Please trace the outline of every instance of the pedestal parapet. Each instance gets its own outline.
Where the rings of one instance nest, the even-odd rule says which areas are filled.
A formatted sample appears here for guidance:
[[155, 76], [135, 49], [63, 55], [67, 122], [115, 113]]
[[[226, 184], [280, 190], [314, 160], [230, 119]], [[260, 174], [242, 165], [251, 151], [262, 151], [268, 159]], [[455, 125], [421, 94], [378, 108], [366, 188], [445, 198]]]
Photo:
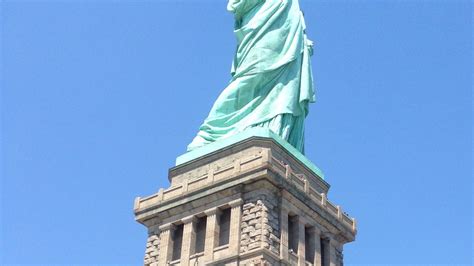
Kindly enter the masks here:
[[205, 152], [197, 150], [178, 158], [177, 165], [169, 170], [170, 187], [148, 197], [136, 198], [134, 208], [136, 220], [147, 227], [149, 234], [145, 257], [145, 265], [312, 265], [331, 266], [342, 265], [342, 244], [354, 241], [357, 230], [355, 220], [347, 215], [339, 205], [335, 205], [327, 199], [329, 184], [323, 179], [322, 172], [301, 154], [273, 133], [260, 130], [257, 132], [241, 134], [223, 144], [219, 143], [205, 148]]

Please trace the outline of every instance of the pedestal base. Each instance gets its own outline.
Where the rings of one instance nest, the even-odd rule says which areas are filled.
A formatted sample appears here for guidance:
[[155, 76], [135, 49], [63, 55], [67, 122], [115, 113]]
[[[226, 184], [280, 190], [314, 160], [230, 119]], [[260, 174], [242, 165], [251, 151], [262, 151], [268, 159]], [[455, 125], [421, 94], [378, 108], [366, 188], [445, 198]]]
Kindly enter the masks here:
[[147, 227], [149, 233], [144, 265], [342, 265], [342, 245], [355, 240], [356, 222], [344, 213], [341, 208], [327, 200], [328, 184], [323, 180], [321, 171], [302, 155], [286, 143], [267, 132], [260, 131], [258, 135], [241, 136], [225, 143], [209, 144], [214, 146], [206, 147], [207, 153], [200, 149], [179, 157], [176, 166], [169, 170], [170, 187], [148, 197], [136, 199], [134, 208], [136, 220]]

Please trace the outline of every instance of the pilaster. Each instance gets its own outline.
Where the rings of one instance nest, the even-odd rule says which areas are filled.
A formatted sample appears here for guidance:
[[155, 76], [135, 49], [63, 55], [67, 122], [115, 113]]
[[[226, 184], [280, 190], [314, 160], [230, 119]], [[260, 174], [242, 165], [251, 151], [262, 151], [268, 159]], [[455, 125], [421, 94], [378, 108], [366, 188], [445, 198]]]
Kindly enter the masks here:
[[288, 229], [289, 231], [288, 224], [288, 217], [289, 213], [287, 209], [282, 206], [281, 205], [280, 218], [280, 229], [281, 233], [280, 242], [280, 256], [282, 260], [288, 261], [289, 257], [288, 256], [289, 241], [288, 236]]
[[189, 216], [187, 217], [182, 219], [183, 224], [184, 222], [183, 234], [183, 238], [181, 252], [181, 258], [180, 260], [181, 266], [187, 266], [189, 265], [189, 261], [190, 255], [194, 254], [195, 248], [195, 236], [196, 238], [195, 226], [196, 218], [193, 216]]
[[217, 208], [213, 208], [205, 211], [205, 213], [207, 216], [207, 223], [205, 243], [204, 256], [204, 260], [208, 262], [213, 260], [213, 258], [214, 248], [217, 246], [219, 230], [218, 219], [219, 209]]
[[161, 232], [160, 235], [160, 243], [162, 243], [162, 246], [160, 250], [159, 261], [159, 265], [167, 265], [168, 261], [172, 260], [171, 259], [172, 253], [172, 243], [171, 234], [175, 227], [173, 224], [169, 223], [161, 226], [159, 228]]
[[338, 241], [333, 238], [332, 237], [329, 241], [330, 257], [330, 266], [342, 266], [342, 258], [339, 258], [340, 254], [339, 254], [341, 249], [342, 251], [342, 246]]
[[306, 256], [305, 253], [306, 249], [305, 244], [305, 224], [301, 217], [298, 217], [298, 262], [298, 266], [305, 266], [306, 264], [305, 260]]
[[314, 251], [314, 258], [313, 265], [316, 266], [322, 266], [322, 259], [321, 254], [322, 256], [321, 243], [321, 230], [316, 227], [313, 227], [312, 232], [311, 230], [312, 235]]
[[240, 234], [241, 218], [242, 214], [241, 207], [243, 200], [239, 199], [230, 203], [229, 204], [231, 208], [230, 230], [229, 245], [229, 250], [231, 254], [238, 254], [240, 251]]

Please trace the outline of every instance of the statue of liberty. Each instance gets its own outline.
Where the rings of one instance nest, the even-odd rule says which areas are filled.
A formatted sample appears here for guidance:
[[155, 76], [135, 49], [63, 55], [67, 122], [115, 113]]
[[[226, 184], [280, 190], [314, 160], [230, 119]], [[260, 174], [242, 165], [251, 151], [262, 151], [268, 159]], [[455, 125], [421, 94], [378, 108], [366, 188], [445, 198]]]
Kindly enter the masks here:
[[202, 124], [196, 137], [188, 146], [189, 151], [221, 139], [226, 138], [250, 128], [257, 127], [268, 128], [304, 154], [304, 120], [308, 112], [308, 104], [314, 101], [313, 79], [310, 58], [312, 54], [312, 42], [306, 38], [304, 18], [299, 6], [298, 0], [229, 0], [227, 9], [235, 15], [235, 34], [237, 38], [238, 44], [231, 71], [232, 79], [216, 100], [208, 116]]

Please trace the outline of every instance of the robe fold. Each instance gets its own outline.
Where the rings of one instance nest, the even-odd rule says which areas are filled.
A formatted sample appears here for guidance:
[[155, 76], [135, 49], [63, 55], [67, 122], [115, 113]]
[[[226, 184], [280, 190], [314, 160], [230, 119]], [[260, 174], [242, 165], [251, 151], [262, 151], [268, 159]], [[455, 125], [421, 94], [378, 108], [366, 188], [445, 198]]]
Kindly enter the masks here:
[[252, 127], [266, 127], [283, 138], [300, 151], [304, 153], [304, 120], [308, 112], [308, 104], [315, 101], [310, 57], [312, 52], [312, 42], [306, 38], [304, 19], [297, 0], [230, 0], [227, 9], [235, 15], [235, 33], [238, 44], [231, 71], [232, 79], [216, 100], [208, 116], [201, 126], [197, 135], [188, 147], [189, 151], [220, 139], [229, 137]]

